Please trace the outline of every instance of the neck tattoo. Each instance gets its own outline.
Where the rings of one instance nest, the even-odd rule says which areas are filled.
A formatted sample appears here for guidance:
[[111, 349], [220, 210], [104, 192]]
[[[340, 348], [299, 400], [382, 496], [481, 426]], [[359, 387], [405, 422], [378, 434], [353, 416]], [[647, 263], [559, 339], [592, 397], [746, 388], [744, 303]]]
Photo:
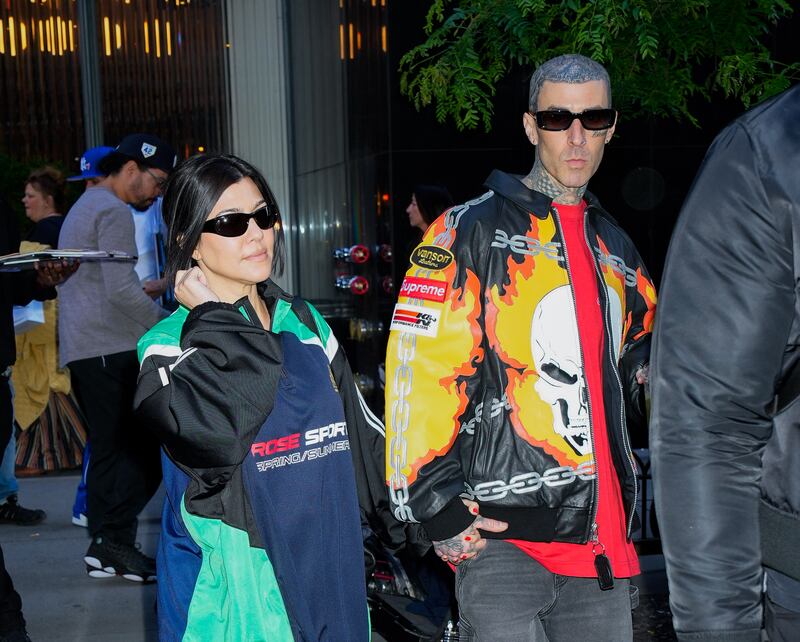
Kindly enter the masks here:
[[580, 203], [586, 190], [586, 184], [577, 188], [569, 188], [561, 184], [551, 175], [546, 170], [542, 164], [537, 154], [536, 160], [532, 169], [528, 175], [521, 180], [528, 187], [549, 196], [556, 203], [572, 205]]

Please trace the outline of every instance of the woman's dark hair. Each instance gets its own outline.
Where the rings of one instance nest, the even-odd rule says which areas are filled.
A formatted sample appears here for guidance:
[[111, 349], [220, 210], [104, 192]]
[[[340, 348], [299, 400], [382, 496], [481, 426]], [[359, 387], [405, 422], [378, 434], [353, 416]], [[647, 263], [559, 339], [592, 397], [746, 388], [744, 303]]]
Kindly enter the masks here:
[[[187, 269], [194, 265], [192, 254], [200, 239], [203, 225], [214, 206], [227, 188], [245, 178], [249, 178], [254, 182], [269, 208], [279, 212], [275, 198], [263, 175], [249, 163], [233, 155], [220, 154], [194, 156], [182, 162], [170, 176], [166, 184], [162, 206], [162, 214], [168, 227], [167, 242], [167, 263], [165, 273], [168, 284], [172, 285], [178, 270]], [[279, 276], [283, 272], [285, 257], [283, 225], [275, 225], [275, 237], [273, 253], [272, 273]]]
[[438, 185], [427, 185], [421, 184], [415, 186], [413, 191], [420, 214], [427, 225], [429, 225], [439, 217], [439, 215], [454, 204], [453, 198], [445, 187]]
[[56, 213], [63, 214], [66, 203], [65, 194], [65, 179], [63, 174], [58, 170], [50, 166], [46, 166], [32, 171], [26, 180], [26, 185], [30, 184], [39, 192], [54, 199], [54, 210]]

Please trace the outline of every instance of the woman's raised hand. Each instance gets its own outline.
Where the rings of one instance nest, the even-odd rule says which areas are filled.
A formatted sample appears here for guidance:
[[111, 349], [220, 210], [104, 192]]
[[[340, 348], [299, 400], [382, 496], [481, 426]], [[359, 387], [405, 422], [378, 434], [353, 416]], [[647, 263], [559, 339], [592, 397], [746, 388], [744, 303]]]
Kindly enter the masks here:
[[203, 303], [210, 302], [218, 302], [220, 298], [210, 289], [206, 278], [200, 268], [195, 266], [188, 270], [181, 270], [177, 271], [174, 291], [176, 299], [180, 303], [187, 308], [192, 309]]

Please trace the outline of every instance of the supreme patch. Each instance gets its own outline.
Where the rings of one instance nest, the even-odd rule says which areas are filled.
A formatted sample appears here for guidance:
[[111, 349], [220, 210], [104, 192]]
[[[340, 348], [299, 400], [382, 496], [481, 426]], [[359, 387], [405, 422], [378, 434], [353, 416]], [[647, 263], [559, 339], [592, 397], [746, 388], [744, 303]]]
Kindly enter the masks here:
[[439, 302], [444, 302], [447, 290], [447, 283], [446, 281], [417, 277], [406, 277], [403, 282], [399, 294], [402, 297], [428, 300]]

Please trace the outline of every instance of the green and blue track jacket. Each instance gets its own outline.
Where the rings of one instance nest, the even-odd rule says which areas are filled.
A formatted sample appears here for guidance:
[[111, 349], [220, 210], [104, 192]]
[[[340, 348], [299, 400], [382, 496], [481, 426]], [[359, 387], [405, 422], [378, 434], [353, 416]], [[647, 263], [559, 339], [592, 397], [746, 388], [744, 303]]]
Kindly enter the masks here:
[[343, 351], [318, 311], [268, 281], [258, 288], [270, 311], [273, 328], [264, 331], [246, 297], [234, 304], [206, 303], [191, 311], [181, 308], [151, 329], [138, 343], [141, 368], [135, 404], [141, 420], [158, 434], [161, 441], [166, 496], [157, 562], [159, 634], [161, 640], [368, 640], [369, 628], [363, 565], [362, 523], [397, 540], [383, 481], [384, 426], [369, 410], [357, 390]]

